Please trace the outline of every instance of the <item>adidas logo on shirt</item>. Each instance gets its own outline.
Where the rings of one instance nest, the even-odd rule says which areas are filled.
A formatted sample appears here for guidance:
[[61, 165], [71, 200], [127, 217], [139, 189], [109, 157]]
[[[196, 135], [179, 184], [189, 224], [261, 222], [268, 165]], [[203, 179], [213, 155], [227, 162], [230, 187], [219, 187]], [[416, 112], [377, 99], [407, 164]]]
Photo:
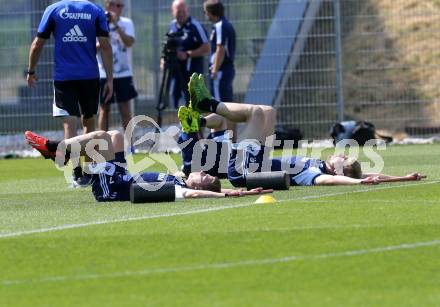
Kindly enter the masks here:
[[63, 42], [87, 42], [87, 37], [85, 36], [84, 35], [78, 25], [75, 25], [74, 27], [70, 29], [70, 31], [66, 33], [64, 37], [62, 39]]

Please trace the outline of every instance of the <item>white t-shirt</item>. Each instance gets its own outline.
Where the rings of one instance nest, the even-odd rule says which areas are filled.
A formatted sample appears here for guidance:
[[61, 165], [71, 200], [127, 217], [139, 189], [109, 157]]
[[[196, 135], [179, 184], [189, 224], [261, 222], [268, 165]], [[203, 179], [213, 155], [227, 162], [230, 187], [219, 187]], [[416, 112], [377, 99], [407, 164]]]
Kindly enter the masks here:
[[[133, 75], [132, 68], [132, 50], [124, 45], [118, 33], [114, 28], [113, 24], [111, 24], [109, 37], [111, 41], [113, 56], [113, 77], [116, 78], [129, 77]], [[121, 16], [118, 22], [118, 26], [128, 35], [135, 38], [135, 34], [134, 25], [131, 19]], [[98, 52], [98, 59], [100, 75], [100, 78], [106, 78], [106, 74], [102, 62], [101, 56]]]

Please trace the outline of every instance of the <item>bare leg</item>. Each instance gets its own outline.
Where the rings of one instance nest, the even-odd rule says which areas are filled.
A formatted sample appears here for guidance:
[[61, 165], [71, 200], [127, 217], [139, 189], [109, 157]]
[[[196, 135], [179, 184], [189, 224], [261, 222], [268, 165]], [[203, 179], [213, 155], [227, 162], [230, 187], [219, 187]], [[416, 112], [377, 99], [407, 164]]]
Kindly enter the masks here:
[[67, 139], [77, 136], [77, 121], [78, 121], [77, 117], [73, 116], [66, 116], [64, 117], [63, 118], [64, 138]]
[[84, 116], [81, 117], [81, 118], [83, 129], [83, 133], [86, 134], [95, 131], [95, 116], [93, 116], [90, 118], [84, 118]]
[[273, 134], [276, 113], [273, 107], [264, 105], [243, 104], [235, 103], [220, 103], [217, 107], [216, 113], [234, 122], [246, 122], [247, 124], [245, 129], [240, 136], [239, 140], [248, 139], [256, 139], [264, 143], [267, 136]]
[[98, 121], [98, 128], [101, 130], [106, 131], [110, 128], [108, 127], [109, 123], [111, 114], [110, 113], [110, 104], [104, 103], [106, 104], [100, 104], [100, 109]]
[[[85, 119], [83, 115], [81, 118], [83, 129], [83, 134], [86, 134], [95, 131], [95, 116], [93, 116], [90, 118]], [[85, 161], [85, 166], [88, 162], [92, 162], [91, 157], [90, 157], [87, 155], [86, 154], [84, 159]]]
[[276, 109], [271, 106], [264, 105], [260, 105], [261, 109], [262, 108], [265, 115], [265, 121], [263, 127], [264, 132], [267, 136], [271, 135], [275, 133], [276, 113]]
[[206, 87], [204, 80], [203, 75], [194, 73], [190, 78], [189, 87], [189, 91], [192, 99], [191, 106], [195, 107], [196, 110], [203, 112], [215, 113], [224, 117], [233, 122], [244, 122], [247, 124], [245, 130], [240, 137], [243, 139], [256, 139], [261, 142], [265, 142], [266, 137], [273, 132], [275, 113], [272, 107], [263, 105], [228, 103], [218, 101], [213, 99]]
[[[114, 159], [116, 160], [118, 166], [123, 168], [127, 171], [127, 161], [125, 160], [124, 145], [124, 135], [120, 132], [116, 130], [113, 130], [108, 132], [108, 133], [111, 137], [113, 149], [115, 155]], [[122, 152], [122, 158], [120, 155]]]
[[108, 131], [108, 133], [111, 137], [112, 142], [113, 150], [115, 153], [124, 151], [124, 135], [120, 132], [116, 130], [111, 130], [113, 131]]
[[[78, 118], [74, 116], [66, 116], [64, 117], [63, 117], [64, 139], [68, 139], [73, 138], [77, 136], [77, 128]], [[78, 178], [82, 176], [82, 170], [81, 166], [80, 161], [79, 159], [72, 159], [73, 175], [74, 178]]]
[[256, 106], [252, 104], [246, 104], [227, 102], [228, 103], [220, 102], [217, 107], [216, 114], [220, 115], [231, 121], [239, 123], [240, 122], [247, 122], [250, 117], [251, 117], [253, 110]]
[[232, 141], [234, 144], [237, 140], [237, 124], [235, 122], [228, 120], [226, 121], [227, 126], [227, 130], [233, 131], [232, 132]]
[[118, 103], [118, 105], [121, 117], [122, 123], [124, 130], [125, 131], [128, 124], [131, 119], [132, 115], [131, 116], [130, 101], [128, 101], [124, 102]]
[[228, 129], [227, 128], [226, 121], [224, 117], [214, 113], [211, 113], [205, 117], [206, 123], [206, 127], [211, 129], [212, 132], [220, 131]]
[[[96, 131], [81, 135], [71, 138], [67, 139], [60, 143], [61, 148], [66, 148], [71, 151], [79, 150], [87, 155], [92, 155], [88, 157], [92, 161], [98, 161], [97, 158], [96, 153], [88, 150], [94, 148], [95, 148], [96, 152], [103, 156], [106, 161], [113, 160], [114, 158], [114, 152], [113, 146], [112, 139], [111, 135], [104, 131]], [[92, 143], [88, 146], [89, 142], [93, 140], [102, 140], [107, 143], [102, 147], [96, 146], [90, 147]]]

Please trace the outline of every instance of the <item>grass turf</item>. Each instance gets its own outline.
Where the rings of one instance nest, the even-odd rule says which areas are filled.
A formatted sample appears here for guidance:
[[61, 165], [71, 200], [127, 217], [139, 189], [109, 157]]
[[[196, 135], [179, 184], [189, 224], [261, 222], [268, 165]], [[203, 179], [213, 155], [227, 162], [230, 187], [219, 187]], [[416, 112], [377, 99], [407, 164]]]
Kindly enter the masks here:
[[0, 306], [46, 306], [50, 305], [75, 306], [117, 305], [238, 306], [436, 306], [440, 298], [440, 256], [440, 212], [439, 179], [437, 162], [440, 152], [440, 145], [396, 146], [380, 152], [385, 161], [385, 173], [404, 174], [417, 170], [429, 175], [425, 182], [348, 187], [292, 187], [288, 192], [275, 192], [276, 204], [254, 205], [255, 198], [189, 200], [172, 203], [135, 205], [128, 203], [96, 204], [89, 190], [73, 190], [68, 188], [63, 176], [50, 162], [40, 159], [0, 160]]

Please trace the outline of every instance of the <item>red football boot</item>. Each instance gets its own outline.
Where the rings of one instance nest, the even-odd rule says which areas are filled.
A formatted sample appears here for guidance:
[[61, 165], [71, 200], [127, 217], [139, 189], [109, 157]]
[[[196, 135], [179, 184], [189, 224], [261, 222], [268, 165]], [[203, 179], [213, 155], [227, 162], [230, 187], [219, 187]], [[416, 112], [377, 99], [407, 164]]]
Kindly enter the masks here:
[[30, 145], [35, 149], [40, 152], [45, 159], [50, 159], [54, 160], [55, 158], [55, 152], [53, 152], [49, 151], [47, 147], [48, 139], [38, 135], [30, 131], [26, 131], [25, 133], [25, 137], [28, 144]]

